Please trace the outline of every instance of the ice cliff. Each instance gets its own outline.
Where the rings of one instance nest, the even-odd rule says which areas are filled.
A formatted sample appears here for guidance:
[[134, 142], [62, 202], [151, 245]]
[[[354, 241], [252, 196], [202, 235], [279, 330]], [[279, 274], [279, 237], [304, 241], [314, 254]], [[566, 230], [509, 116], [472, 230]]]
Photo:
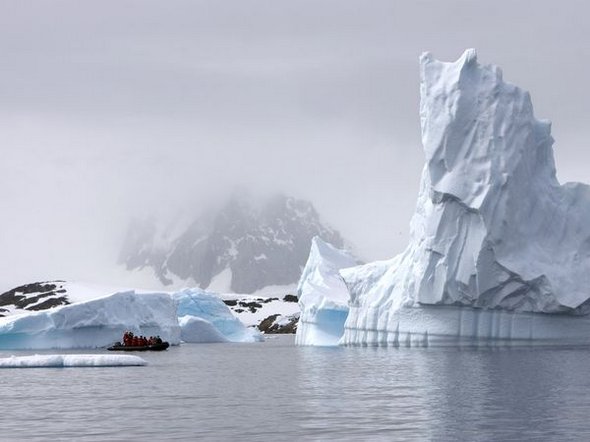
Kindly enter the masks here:
[[479, 64], [474, 50], [467, 50], [458, 61], [451, 63], [437, 61], [428, 53], [421, 56], [421, 98], [420, 111], [423, 147], [426, 159], [415, 213], [411, 221], [409, 245], [403, 253], [390, 261], [340, 270], [348, 291], [350, 308], [341, 344], [422, 345], [480, 341], [575, 343], [590, 343], [590, 248], [590, 187], [577, 183], [559, 184], [556, 176], [549, 122], [535, 119], [529, 93], [504, 81], [499, 67]]
[[336, 345], [344, 332], [344, 323], [348, 315], [348, 290], [338, 272], [340, 269], [357, 265], [357, 260], [346, 251], [337, 249], [316, 236], [312, 240], [310, 254], [300, 280], [297, 291], [301, 313], [295, 342], [299, 345]]

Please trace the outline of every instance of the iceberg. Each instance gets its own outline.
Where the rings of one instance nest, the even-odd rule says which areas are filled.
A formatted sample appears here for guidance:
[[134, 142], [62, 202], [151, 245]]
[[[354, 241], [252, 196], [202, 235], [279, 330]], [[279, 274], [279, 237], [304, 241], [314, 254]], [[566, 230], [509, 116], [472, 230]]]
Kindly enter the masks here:
[[128, 330], [137, 335], [150, 336], [158, 335], [172, 345], [178, 345], [182, 341], [191, 343], [214, 342], [251, 342], [263, 340], [261, 334], [256, 330], [247, 328], [236, 318], [217, 295], [198, 289], [186, 289], [177, 293], [154, 293], [130, 291], [124, 291], [97, 298], [78, 302], [41, 311], [27, 312], [0, 318], [0, 349], [98, 348], [107, 346], [121, 340], [124, 331]]
[[181, 339], [185, 342], [195, 343], [210, 342], [254, 342], [263, 340], [261, 334], [252, 328], [246, 328], [240, 320], [232, 315], [230, 310], [217, 295], [197, 288], [183, 290], [172, 295], [177, 307], [178, 320], [181, 330]]
[[37, 312], [26, 313], [0, 318], [0, 349], [88, 348], [104, 347], [120, 340], [125, 330], [130, 330], [136, 334], [147, 336], [158, 335], [173, 345], [180, 343], [180, 330], [176, 314], [176, 306], [170, 295], [165, 293], [152, 293], [138, 294], [133, 291], [127, 291], [113, 294], [105, 297]]
[[187, 315], [179, 318], [179, 325], [181, 328], [181, 338], [184, 343], [213, 343], [230, 342], [230, 340], [225, 336], [210, 322], [204, 319], [193, 316]]
[[312, 240], [310, 254], [301, 276], [297, 289], [301, 313], [296, 334], [296, 345], [305, 345], [329, 346], [336, 345], [342, 336], [344, 329], [344, 324], [349, 312], [348, 303], [349, 294], [347, 288], [338, 272], [341, 269], [358, 265], [357, 260], [348, 252], [334, 247], [316, 236]]
[[147, 364], [145, 360], [137, 356], [129, 355], [107, 355], [85, 354], [70, 354], [66, 355], [57, 354], [53, 355], [12, 356], [7, 358], [0, 358], [0, 368], [29, 368], [52, 367], [105, 367], [128, 366], [143, 366]]
[[[412, 346], [478, 344], [590, 344], [590, 205], [590, 187], [580, 183], [559, 184], [556, 175], [549, 121], [536, 120], [529, 93], [504, 81], [499, 67], [478, 63], [475, 50], [469, 49], [455, 63], [440, 62], [427, 53], [421, 56], [420, 112], [423, 147], [426, 159], [421, 181], [416, 209], [410, 225], [410, 241], [405, 251], [391, 260], [339, 270], [348, 291], [349, 312], [339, 344], [347, 345], [401, 345]], [[314, 339], [310, 336], [297, 340], [302, 343]], [[342, 291], [340, 282], [333, 289]]]

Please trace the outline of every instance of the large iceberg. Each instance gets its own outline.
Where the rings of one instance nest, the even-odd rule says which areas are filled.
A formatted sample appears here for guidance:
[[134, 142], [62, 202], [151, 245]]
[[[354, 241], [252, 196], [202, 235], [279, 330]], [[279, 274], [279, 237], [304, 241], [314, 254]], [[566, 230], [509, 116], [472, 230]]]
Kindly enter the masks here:
[[488, 342], [503, 343], [590, 344], [590, 187], [579, 183], [559, 184], [556, 176], [549, 122], [535, 119], [529, 93], [504, 81], [499, 67], [479, 64], [474, 50], [467, 50], [456, 63], [438, 62], [428, 53], [421, 56], [421, 100], [420, 111], [423, 147], [426, 157], [415, 214], [412, 219], [409, 245], [403, 253], [390, 261], [340, 270], [349, 293], [349, 312], [340, 343], [350, 345], [427, 345]]
[[348, 315], [348, 305], [349, 293], [338, 271], [344, 268], [359, 264], [349, 252], [334, 247], [316, 236], [312, 240], [310, 254], [301, 276], [297, 291], [301, 312], [296, 337], [296, 344], [326, 346], [336, 345], [344, 333], [344, 324]]

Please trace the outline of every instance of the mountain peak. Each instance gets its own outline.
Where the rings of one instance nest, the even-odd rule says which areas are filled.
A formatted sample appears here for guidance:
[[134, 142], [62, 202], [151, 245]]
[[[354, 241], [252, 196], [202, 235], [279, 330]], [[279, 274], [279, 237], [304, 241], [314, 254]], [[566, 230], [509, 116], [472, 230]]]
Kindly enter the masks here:
[[281, 194], [262, 200], [257, 200], [241, 192], [232, 196], [219, 209], [205, 213], [196, 219], [181, 233], [164, 241], [165, 235], [158, 231], [153, 222], [136, 222], [131, 226], [118, 261], [129, 270], [152, 268], [160, 282], [166, 285], [181, 283], [207, 288], [220, 279], [224, 279], [224, 290], [239, 293], [250, 293], [271, 285], [287, 285], [296, 283], [305, 264], [312, 238], [318, 236], [338, 247], [344, 247], [344, 242], [339, 232], [322, 224], [318, 213], [311, 202]]

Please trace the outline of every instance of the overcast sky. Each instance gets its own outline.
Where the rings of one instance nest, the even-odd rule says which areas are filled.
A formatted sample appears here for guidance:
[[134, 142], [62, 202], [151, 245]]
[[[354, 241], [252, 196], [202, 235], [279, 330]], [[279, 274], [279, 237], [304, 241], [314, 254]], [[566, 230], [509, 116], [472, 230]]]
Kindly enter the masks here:
[[261, 192], [281, 191], [313, 201], [325, 221], [340, 230], [366, 260], [391, 257], [404, 248], [416, 199], [423, 158], [420, 141], [418, 56], [426, 49], [442, 60], [456, 60], [465, 48], [476, 47], [481, 62], [501, 65], [505, 79], [531, 91], [537, 117], [552, 119], [559, 180], [590, 181], [588, 142], [590, 114], [590, 27], [587, 23], [589, 8], [585, 1], [315, 1], [217, 1], [52, 1], [0, 0], [0, 204], [0, 289], [39, 279], [63, 278], [117, 284], [112, 270], [123, 234], [131, 215], [153, 212], [170, 215], [181, 209], [197, 208], [237, 187], [247, 186]]

